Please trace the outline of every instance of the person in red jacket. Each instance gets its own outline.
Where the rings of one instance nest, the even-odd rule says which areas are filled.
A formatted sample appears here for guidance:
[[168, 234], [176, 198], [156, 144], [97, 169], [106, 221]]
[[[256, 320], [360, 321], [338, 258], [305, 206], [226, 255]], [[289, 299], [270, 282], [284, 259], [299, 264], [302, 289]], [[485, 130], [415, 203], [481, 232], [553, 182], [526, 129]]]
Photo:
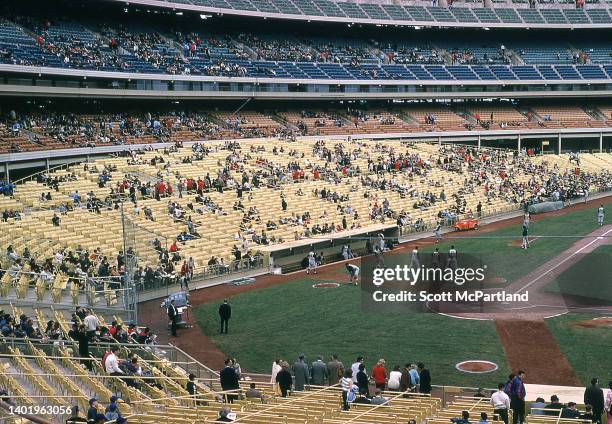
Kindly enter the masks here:
[[376, 388], [384, 392], [386, 386], [387, 378], [388, 377], [387, 372], [385, 368], [385, 360], [381, 358], [376, 365], [372, 368], [372, 377], [374, 380]]

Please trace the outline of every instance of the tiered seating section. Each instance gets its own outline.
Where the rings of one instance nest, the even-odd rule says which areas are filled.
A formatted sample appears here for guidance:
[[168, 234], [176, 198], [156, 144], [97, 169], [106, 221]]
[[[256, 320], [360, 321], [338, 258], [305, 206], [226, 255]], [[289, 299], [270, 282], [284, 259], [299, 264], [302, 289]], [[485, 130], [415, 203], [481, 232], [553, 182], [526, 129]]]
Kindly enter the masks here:
[[[225, 34], [190, 33], [164, 34], [144, 25], [142, 29], [93, 24], [89, 26], [69, 21], [41, 22], [8, 17], [0, 21], [0, 62], [9, 64], [154, 74], [170, 74], [268, 78], [353, 80], [430, 80], [444, 81], [545, 80], [565, 80], [610, 79], [612, 71], [610, 46], [602, 42], [584, 43], [578, 48], [561, 43], [517, 44], [504, 45], [504, 41], [482, 44], [469, 41], [456, 45], [447, 41], [425, 43], [417, 41], [410, 43], [401, 39], [331, 38], [305, 36], [300, 38], [279, 34], [256, 35], [247, 33]], [[406, 6], [417, 10], [428, 11], [423, 6]], [[360, 9], [360, 5], [351, 3], [351, 8]], [[445, 9], [433, 8], [438, 14]], [[525, 9], [532, 14], [538, 10]]]
[[[151, 244], [156, 237], [166, 249], [188, 228], [187, 220], [190, 216], [197, 234], [190, 240], [177, 243], [182, 259], [193, 257], [197, 267], [206, 267], [213, 256], [229, 264], [233, 259], [236, 248], [253, 256], [261, 246], [354, 229], [367, 229], [403, 217], [406, 229], [421, 229], [434, 226], [441, 216], [451, 217], [474, 211], [480, 201], [485, 214], [497, 213], [518, 207], [519, 201], [532, 195], [518, 184], [547, 178], [549, 167], [548, 156], [542, 158], [514, 160], [510, 151], [484, 151], [472, 156], [472, 166], [468, 168], [465, 148], [423, 144], [405, 145], [397, 141], [379, 142], [358, 141], [334, 143], [277, 141], [272, 145], [250, 140], [237, 143], [211, 142], [206, 153], [200, 160], [194, 156], [191, 147], [164, 152], [144, 151], [132, 158], [106, 158], [51, 173], [48, 177], [60, 179], [56, 190], [34, 180], [17, 186], [12, 199], [13, 209], [24, 211], [19, 219], [9, 218], [0, 224], [0, 249], [30, 247], [32, 256], [41, 263], [60, 252], [84, 250], [114, 259], [123, 247], [121, 212], [118, 207], [113, 207], [109, 195], [132, 183], [136, 177], [144, 186], [162, 181], [173, 188], [172, 194], [159, 200], [136, 189], [137, 207], [129, 202], [123, 207], [128, 219], [136, 225], [127, 229], [142, 265], [157, 266], [158, 254]], [[593, 193], [608, 183], [600, 178], [600, 173], [612, 169], [612, 156], [606, 152], [600, 156], [583, 154], [581, 169], [592, 171], [592, 179], [585, 182]], [[177, 183], [205, 178], [223, 178], [223, 192], [207, 188], [200, 199], [194, 191], [183, 190], [182, 198], [178, 197]], [[373, 176], [376, 169], [383, 166], [391, 154], [405, 158], [411, 171], [397, 172], [382, 171], [380, 179]], [[353, 156], [349, 163], [342, 166], [327, 162], [326, 149]], [[561, 172], [575, 168], [566, 155], [555, 161]], [[87, 198], [96, 198], [103, 202], [99, 212], [85, 209]], [[169, 202], [176, 202], [186, 213], [180, 218], [169, 214]], [[486, 172], [488, 184], [463, 184], [475, 172], [482, 182]], [[241, 199], [236, 196], [236, 186], [249, 181], [250, 190], [243, 191]], [[492, 154], [495, 164], [480, 169], [479, 162]], [[110, 179], [103, 188], [98, 185], [103, 168]], [[501, 184], [500, 175], [511, 176], [512, 185]], [[55, 212], [62, 220], [58, 226], [51, 224]], [[76, 191], [82, 196], [82, 204], [73, 203]], [[41, 194], [51, 192], [52, 200], [41, 200]], [[150, 209], [154, 221], [146, 218], [144, 209]], [[444, 165], [444, 159], [453, 158], [452, 165]], [[283, 211], [281, 198], [285, 199], [287, 206]], [[328, 194], [324, 199], [320, 193], [325, 189]], [[58, 205], [64, 208], [64, 215], [59, 212]], [[255, 174], [259, 182], [252, 182]]]
[[[412, 105], [392, 109], [358, 108], [332, 110], [310, 109], [266, 112], [245, 110], [236, 113], [226, 111], [178, 113], [174, 112], [153, 113], [148, 116], [140, 114], [82, 115], [78, 114], [20, 115], [0, 121], [0, 153], [10, 153], [82, 147], [127, 144], [154, 144], [160, 142], [176, 142], [283, 136], [291, 133], [299, 135], [317, 136], [383, 133], [398, 133], [414, 131], [449, 131], [548, 128], [599, 128], [612, 125], [612, 109], [607, 105], [591, 106], [507, 106], [491, 105], [486, 108], [457, 105], [431, 104], [426, 106]], [[489, 123], [492, 112], [494, 120]]]

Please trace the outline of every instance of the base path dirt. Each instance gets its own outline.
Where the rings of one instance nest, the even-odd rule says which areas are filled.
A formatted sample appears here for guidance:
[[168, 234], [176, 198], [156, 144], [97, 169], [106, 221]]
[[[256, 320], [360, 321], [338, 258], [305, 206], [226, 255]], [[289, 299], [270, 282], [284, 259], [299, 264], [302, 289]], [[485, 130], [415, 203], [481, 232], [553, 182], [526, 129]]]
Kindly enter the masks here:
[[510, 367], [514, 373], [520, 369], [525, 371], [527, 377], [526, 381], [540, 384], [574, 386], [581, 386], [580, 381], [555, 339], [544, 320], [528, 320], [512, 319], [510, 320], [495, 320], [495, 325], [507, 358]]
[[572, 327], [577, 328], [612, 328], [612, 317], [597, 317], [599, 318], [594, 318], [590, 320], [578, 321], [571, 324]]

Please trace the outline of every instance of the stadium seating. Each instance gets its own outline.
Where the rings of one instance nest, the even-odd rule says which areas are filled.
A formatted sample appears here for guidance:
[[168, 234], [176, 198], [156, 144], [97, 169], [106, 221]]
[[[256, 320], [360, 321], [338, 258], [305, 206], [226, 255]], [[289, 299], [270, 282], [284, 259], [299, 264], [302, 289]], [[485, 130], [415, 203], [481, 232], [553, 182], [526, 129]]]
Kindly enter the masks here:
[[[150, 244], [155, 237], [169, 247], [186, 227], [186, 218], [190, 214], [198, 232], [207, 234], [179, 244], [182, 258], [193, 257], [198, 267], [205, 267], [212, 257], [223, 258], [228, 265], [233, 259], [233, 248], [246, 234], [266, 235], [268, 243], [280, 243], [304, 236], [305, 227], [294, 223], [293, 218], [307, 211], [310, 215], [309, 228], [326, 224], [338, 231], [344, 218], [348, 227], [366, 229], [384, 218], [373, 214], [385, 198], [395, 214], [407, 214], [410, 229], [423, 228], [434, 225], [440, 212], [454, 210], [459, 213], [475, 209], [478, 202], [482, 203], [484, 213], [496, 213], [516, 207], [521, 198], [515, 193], [499, 193], [486, 195], [482, 186], [467, 191], [455, 176], [456, 172], [435, 166], [425, 174], [417, 177], [402, 173], [396, 176], [403, 189], [383, 190], [376, 185], [362, 187], [358, 176], [343, 175], [339, 170], [332, 175], [345, 180], [345, 185], [330, 184], [327, 180], [332, 174], [315, 179], [312, 168], [307, 168], [303, 178], [290, 175], [289, 166], [301, 157], [323, 172], [325, 162], [313, 154], [315, 142], [275, 142], [276, 148], [253, 141], [242, 141], [237, 167], [229, 171], [229, 177], [240, 181], [243, 175], [260, 174], [263, 184], [241, 199], [243, 209], [236, 209], [236, 195], [214, 191], [206, 193], [211, 205], [198, 203], [194, 192], [184, 193], [180, 200], [176, 189], [178, 180], [202, 178], [208, 174], [213, 178], [224, 168], [230, 151], [223, 142], [214, 143], [215, 149], [202, 159], [184, 163], [183, 159], [193, 153], [190, 148], [184, 148], [162, 154], [164, 162], [150, 165], [159, 152], [140, 152], [135, 162], [131, 157], [99, 159], [87, 165], [73, 165], [48, 176], [74, 176], [69, 180], [60, 183], [56, 192], [40, 182], [32, 181], [18, 185], [11, 201], [15, 210], [36, 207], [18, 220], [10, 219], [0, 224], [5, 236], [0, 239], [0, 248], [5, 250], [17, 240], [24, 240], [38, 259], [51, 258], [59, 251], [84, 249], [114, 258], [123, 247], [121, 215], [119, 209], [103, 206], [99, 213], [84, 208], [86, 193], [108, 200], [109, 187], [117, 188], [128, 176], [137, 176], [143, 182], [164, 181], [174, 187], [173, 196], [159, 200], [137, 194], [138, 207], [125, 205], [125, 214], [134, 225], [134, 246], [143, 264], [156, 265], [158, 254]], [[450, 152], [428, 144], [420, 144], [404, 147], [395, 141], [396, 148], [434, 164]], [[527, 118], [512, 109], [499, 107], [471, 109], [472, 114], [479, 112], [485, 118], [493, 110], [495, 122]], [[612, 159], [608, 153], [591, 162], [584, 158], [582, 168], [599, 172], [603, 169], [611, 169]], [[356, 144], [344, 144], [345, 148], [366, 150], [376, 163], [380, 154], [377, 143], [360, 142]], [[314, 195], [314, 191], [327, 188], [348, 199], [335, 204]], [[440, 110], [437, 115], [438, 125], [455, 125], [463, 120], [460, 116]], [[58, 227], [50, 223], [54, 212], [48, 208], [69, 204], [73, 208], [60, 215], [61, 223]], [[168, 201], [178, 202], [186, 211], [185, 217], [179, 220], [168, 214]], [[98, 187], [99, 174], [104, 167], [113, 169], [106, 187]], [[445, 191], [446, 201], [426, 202], [424, 195], [429, 192], [438, 197], [440, 191]], [[360, 153], [353, 164], [363, 170], [368, 169], [368, 161]], [[513, 176], [517, 182], [529, 180], [530, 173], [517, 170]], [[72, 198], [77, 190], [83, 197], [83, 205], [74, 204]], [[245, 212], [252, 207], [258, 208], [250, 220], [245, 221]], [[574, 169], [566, 158], [559, 163], [560, 169]], [[261, 240], [248, 238], [251, 243], [249, 249], [256, 251]], [[143, 213], [144, 208], [150, 208], [155, 221], [148, 220]], [[52, 201], [41, 200], [41, 194], [52, 190]], [[281, 209], [281, 192], [288, 205], [286, 212]], [[410, 111], [418, 122], [418, 109]], [[369, 124], [359, 123], [361, 130], [367, 130]], [[188, 202], [193, 203], [194, 210], [185, 209]], [[377, 119], [372, 119], [374, 127], [381, 125]], [[356, 214], [345, 212], [348, 205]], [[234, 191], [230, 185], [224, 191]], [[42, 245], [34, 240], [46, 240]], [[593, 185], [591, 193], [599, 188]], [[455, 208], [465, 201], [465, 206]]]
[[[610, 79], [610, 70], [604, 66], [611, 61], [609, 45], [599, 42], [570, 46], [563, 43], [510, 43], [505, 50], [499, 45], [485, 45], [466, 40], [454, 44], [445, 40], [408, 43], [402, 40], [387, 37], [371, 40], [363, 38], [331, 38], [319, 36], [292, 37], [278, 32], [259, 35], [249, 33], [224, 34], [193, 32], [165, 34], [141, 28], [129, 30], [119, 25], [89, 26], [69, 21], [45, 22], [20, 21], [19, 17], [14, 20], [0, 20], [0, 61], [13, 64], [139, 73], [253, 77], [268, 78], [338, 79], [343, 80], [362, 79], [435, 80], [485, 80], [590, 79]], [[449, 11], [443, 8], [416, 6], [405, 6], [406, 12], [416, 19], [434, 19], [441, 22], [474, 21], [477, 17], [468, 9], [453, 8]], [[350, 3], [335, 3], [327, 1], [316, 4], [327, 11], [348, 16], [370, 14], [386, 16], [385, 8], [378, 5], [361, 6]], [[514, 9], [497, 9], [501, 22], [515, 22], [544, 23], [544, 18], [537, 10], [519, 9], [520, 18]], [[559, 10], [546, 9], [545, 15], [550, 21], [580, 21], [588, 18], [582, 10], [564, 9], [565, 19]], [[498, 66], [511, 63], [514, 53], [524, 64], [537, 66], [526, 68]], [[259, 6], [266, 4], [271, 8], [271, 3], [262, 0]], [[415, 62], [424, 67], [414, 67]]]
[[[304, 135], [333, 135], [367, 133], [398, 133], [420, 129], [424, 131], [460, 131], [477, 127], [477, 129], [499, 129], [499, 125], [485, 127], [472, 125], [474, 121], [467, 111], [433, 104], [425, 107], [411, 107], [396, 111], [386, 110], [365, 110], [355, 109], [356, 113], [363, 113], [368, 119], [357, 119], [357, 126], [353, 116], [340, 109], [316, 110], [294, 110], [267, 112], [249, 110], [241, 111], [235, 117], [231, 111], [171, 112], [152, 113], [150, 118], [143, 118], [136, 114], [89, 115], [85, 114], [26, 114], [0, 121], [0, 153], [11, 153], [93, 146], [128, 144], [151, 144], [170, 141], [182, 142], [199, 140], [264, 137], [286, 134], [296, 131]], [[564, 115], [562, 128], [595, 128], [609, 126], [612, 122], [608, 106], [591, 106], [591, 112], [584, 121], [579, 114], [572, 119]], [[496, 122], [519, 123], [521, 127], [534, 128], [541, 126], [548, 128], [561, 128], [560, 124], [555, 126], [556, 119], [545, 120], [543, 116], [533, 116], [532, 123], [526, 122], [528, 106], [518, 106], [511, 110], [506, 106], [504, 115], [496, 115]], [[526, 79], [541, 79], [532, 66], [514, 66], [514, 73]], [[418, 65], [408, 65], [415, 75], [431, 75]], [[473, 65], [472, 79], [475, 74], [491, 73], [490, 69]], [[435, 125], [424, 123], [427, 115], [435, 116]], [[494, 70], [501, 74], [510, 72], [502, 65]], [[488, 121], [492, 110], [485, 114], [480, 113], [483, 121]], [[457, 73], [456, 67], [448, 66], [450, 72]], [[544, 105], [540, 115], [547, 115]], [[581, 108], [563, 106], [569, 110]]]

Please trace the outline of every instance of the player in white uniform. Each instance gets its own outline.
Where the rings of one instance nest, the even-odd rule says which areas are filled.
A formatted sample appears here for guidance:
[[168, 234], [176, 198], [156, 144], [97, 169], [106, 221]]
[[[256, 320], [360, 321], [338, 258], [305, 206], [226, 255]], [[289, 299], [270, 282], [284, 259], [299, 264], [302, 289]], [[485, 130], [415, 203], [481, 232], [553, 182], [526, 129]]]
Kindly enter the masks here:
[[412, 268], [416, 269], [420, 268], [420, 262], [419, 257], [418, 246], [415, 246], [415, 247], [412, 252], [411, 257], [410, 268]]
[[314, 252], [309, 252], [308, 259], [308, 263], [307, 274], [310, 274], [311, 270], [315, 275], [317, 272], [317, 265], [316, 258]]
[[435, 239], [437, 240], [434, 242], [439, 243], [442, 238], [441, 231], [442, 226], [441, 222], [438, 222], [436, 227], [434, 231]]
[[381, 233], [379, 233], [379, 250], [382, 252], [384, 252], [385, 248], [385, 242], [384, 235]]
[[597, 221], [599, 226], [603, 226], [603, 224], [605, 216], [605, 210], [603, 206], [604, 205], [600, 205], [597, 212]]
[[358, 279], [360, 268], [357, 266], [353, 264], [347, 263], [346, 268], [349, 273], [349, 284], [354, 284], [356, 287], [358, 284]]
[[448, 253], [446, 266], [447, 268], [456, 269], [458, 265], [457, 262], [457, 252], [453, 244], [451, 247]]

